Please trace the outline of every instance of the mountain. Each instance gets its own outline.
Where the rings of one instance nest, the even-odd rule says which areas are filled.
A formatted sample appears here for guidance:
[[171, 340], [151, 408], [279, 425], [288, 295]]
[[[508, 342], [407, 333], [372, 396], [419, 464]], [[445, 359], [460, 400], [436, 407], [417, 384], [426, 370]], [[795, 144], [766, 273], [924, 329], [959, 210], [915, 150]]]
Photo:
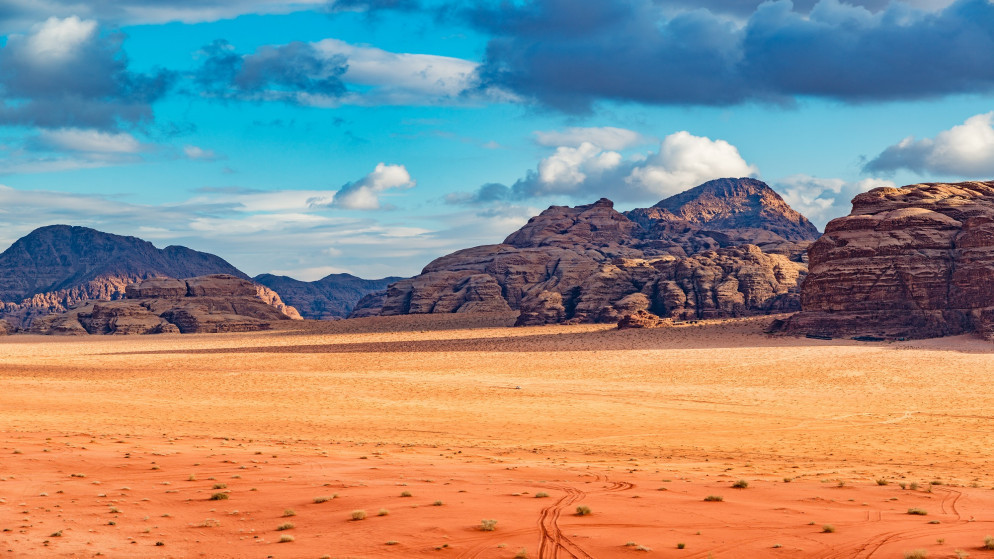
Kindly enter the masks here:
[[357, 302], [367, 294], [385, 289], [388, 285], [405, 278], [393, 277], [370, 280], [364, 279], [348, 274], [332, 274], [316, 281], [306, 282], [287, 277], [268, 274], [263, 274], [252, 278], [254, 282], [265, 286], [279, 293], [286, 303], [296, 308], [305, 319], [333, 319], [344, 318], [351, 313]]
[[430, 313], [520, 311], [518, 324], [540, 324], [558, 322], [615, 322], [626, 315], [646, 311], [669, 318], [706, 318], [799, 310], [800, 283], [807, 271], [803, 253], [819, 232], [766, 185], [753, 179], [724, 179], [712, 181], [647, 208], [620, 214], [607, 199], [578, 207], [552, 206], [498, 244], [464, 249], [430, 262], [419, 276], [394, 283], [384, 292], [367, 296], [356, 307], [352, 316]]
[[0, 313], [11, 322], [26, 326], [36, 315], [64, 311], [76, 304], [91, 299], [113, 300], [123, 297], [127, 285], [143, 279], [160, 276], [177, 277], [190, 277], [214, 274], [225, 274], [248, 280], [246, 275], [220, 257], [179, 246], [158, 249], [148, 242], [135, 237], [115, 235], [84, 227], [53, 225], [37, 229], [17, 241], [0, 255]]
[[891, 338], [921, 338], [975, 332], [994, 340], [994, 181], [980, 182], [918, 184], [896, 188], [877, 188], [854, 197], [852, 213], [827, 224], [825, 235], [810, 247], [810, 273], [802, 289], [802, 311], [789, 319], [785, 330], [795, 333], [828, 336], [867, 336]]

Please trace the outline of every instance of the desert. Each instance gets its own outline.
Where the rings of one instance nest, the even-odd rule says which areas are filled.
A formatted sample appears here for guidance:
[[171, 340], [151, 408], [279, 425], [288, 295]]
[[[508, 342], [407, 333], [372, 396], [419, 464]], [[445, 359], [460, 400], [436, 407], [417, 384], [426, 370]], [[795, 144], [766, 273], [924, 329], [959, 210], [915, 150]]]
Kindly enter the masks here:
[[285, 321], [271, 331], [245, 333], [65, 338], [22, 335], [0, 338], [0, 426], [0, 551], [6, 557], [390, 557], [893, 557], [923, 549], [930, 557], [985, 556], [985, 537], [994, 532], [990, 422], [993, 397], [985, 389], [994, 347], [979, 338], [964, 336], [897, 342], [831, 341], [766, 335], [769, 316], [626, 331], [596, 324], [512, 328], [514, 314], [379, 317], [335, 322]]

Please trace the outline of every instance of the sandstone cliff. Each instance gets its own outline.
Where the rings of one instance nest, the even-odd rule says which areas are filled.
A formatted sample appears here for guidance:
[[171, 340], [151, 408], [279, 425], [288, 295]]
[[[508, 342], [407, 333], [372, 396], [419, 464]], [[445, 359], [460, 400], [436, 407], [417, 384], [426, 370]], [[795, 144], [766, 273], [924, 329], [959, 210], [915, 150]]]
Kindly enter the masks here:
[[171, 278], [153, 278], [126, 286], [127, 298], [122, 300], [91, 302], [67, 312], [38, 317], [31, 325], [29, 332], [39, 334], [72, 335], [103, 334], [124, 335], [170, 333], [206, 333], [251, 331], [269, 329], [273, 321], [301, 319], [295, 309], [284, 304], [277, 294], [268, 289], [232, 275], [219, 274], [178, 280]]
[[461, 250], [429, 263], [419, 276], [391, 284], [384, 293], [368, 296], [358, 303], [352, 316], [434, 313], [520, 311], [519, 325], [565, 322], [615, 322], [623, 317], [645, 311], [666, 318], [704, 318], [799, 310], [799, 283], [807, 271], [802, 252], [818, 234], [816, 229], [763, 183], [749, 179], [727, 179], [706, 184], [650, 208], [621, 214], [608, 199], [577, 207], [552, 206], [500, 243]]
[[851, 214], [828, 223], [825, 234], [809, 249], [810, 273], [802, 288], [802, 312], [792, 317], [785, 326], [788, 332], [833, 336], [932, 337], [975, 331], [994, 338], [994, 181], [949, 184], [937, 183], [875, 189], [855, 197]]
[[219, 257], [178, 246], [171, 246], [161, 250], [141, 239], [110, 234], [83, 227], [55, 225], [40, 228], [20, 239], [0, 255], [0, 314], [15, 324], [27, 325], [37, 316], [64, 311], [87, 300], [114, 300], [122, 298], [128, 285], [147, 278], [159, 276], [190, 277], [212, 274], [229, 274], [245, 280], [247, 276]]

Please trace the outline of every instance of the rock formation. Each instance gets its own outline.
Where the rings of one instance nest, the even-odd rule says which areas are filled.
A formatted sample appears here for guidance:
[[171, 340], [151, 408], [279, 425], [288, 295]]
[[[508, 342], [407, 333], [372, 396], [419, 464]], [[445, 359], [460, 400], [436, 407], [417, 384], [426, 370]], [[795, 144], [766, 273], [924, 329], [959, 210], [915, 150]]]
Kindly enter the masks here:
[[251, 331], [269, 329], [273, 321], [301, 319], [295, 309], [284, 304], [277, 294], [268, 289], [233, 275], [220, 274], [185, 279], [153, 278], [126, 286], [127, 299], [112, 301], [94, 301], [64, 313], [52, 314], [35, 319], [30, 328], [30, 333], [66, 335], [108, 334], [121, 335], [171, 333], [206, 333]]
[[13, 326], [8, 322], [6, 320], [0, 319], [0, 336], [4, 336], [12, 334], [14, 330]]
[[253, 281], [278, 292], [286, 303], [296, 308], [305, 319], [337, 319], [344, 318], [350, 314], [359, 300], [368, 294], [383, 290], [390, 284], [404, 278], [394, 277], [371, 280], [364, 279], [348, 274], [332, 274], [316, 281], [306, 282], [287, 277], [268, 274], [253, 277]]
[[192, 277], [213, 274], [229, 274], [245, 280], [247, 276], [219, 257], [178, 246], [171, 246], [160, 250], [142, 239], [109, 234], [83, 227], [55, 225], [40, 228], [20, 239], [0, 255], [0, 315], [17, 325], [26, 326], [37, 316], [66, 310], [89, 300], [114, 300], [122, 298], [128, 285], [147, 278], [159, 276]]
[[464, 249], [430, 262], [418, 276], [391, 284], [384, 293], [368, 296], [358, 303], [352, 316], [520, 310], [519, 326], [560, 322], [611, 322], [645, 311], [662, 317], [704, 318], [799, 310], [799, 283], [806, 271], [802, 253], [819, 232], [765, 184], [748, 178], [715, 180], [648, 208], [621, 214], [606, 198], [582, 207], [552, 206], [499, 244]]
[[809, 248], [810, 272], [802, 288], [802, 311], [786, 322], [787, 332], [829, 336], [932, 337], [975, 331], [987, 337], [994, 337], [994, 181], [949, 184], [937, 183], [912, 185], [899, 188], [878, 188], [854, 197], [851, 215], [830, 221], [823, 236]]

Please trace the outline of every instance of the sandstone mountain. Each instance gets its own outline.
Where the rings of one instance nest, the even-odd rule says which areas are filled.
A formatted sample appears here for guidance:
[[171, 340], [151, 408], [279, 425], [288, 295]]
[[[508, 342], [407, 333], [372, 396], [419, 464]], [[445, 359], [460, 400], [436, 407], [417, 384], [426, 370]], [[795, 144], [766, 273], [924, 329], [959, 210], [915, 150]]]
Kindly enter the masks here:
[[383, 290], [390, 284], [403, 279], [399, 277], [389, 277], [381, 279], [368, 280], [348, 274], [331, 274], [319, 280], [308, 282], [298, 280], [285, 276], [263, 274], [252, 278], [254, 282], [268, 287], [279, 293], [286, 303], [296, 308], [305, 319], [338, 319], [347, 317], [361, 298], [370, 293]]
[[143, 279], [159, 276], [188, 277], [212, 274], [227, 274], [247, 280], [246, 275], [219, 257], [180, 246], [170, 246], [160, 250], [142, 239], [105, 233], [84, 227], [55, 225], [40, 228], [20, 239], [0, 255], [0, 315], [18, 325], [27, 325], [34, 316], [63, 311], [90, 299], [113, 300], [123, 297], [127, 285]]
[[994, 182], [980, 182], [919, 184], [897, 188], [878, 188], [855, 197], [851, 214], [828, 223], [825, 234], [810, 249], [810, 272], [803, 286], [802, 312], [792, 316], [785, 327], [789, 332], [828, 336], [933, 337], [974, 331], [994, 339]]
[[110, 301], [92, 301], [67, 312], [47, 315], [34, 319], [29, 332], [37, 334], [74, 335], [101, 334], [126, 335], [140, 334], [242, 332], [270, 329], [272, 322], [301, 318], [294, 308], [284, 305], [277, 294], [266, 288], [232, 275], [218, 274], [181, 280], [161, 277], [148, 279], [127, 285], [125, 299]]
[[574, 207], [552, 206], [500, 243], [461, 250], [429, 263], [419, 276], [391, 284], [386, 291], [364, 297], [351, 316], [520, 310], [519, 324], [540, 324], [560, 322], [611, 322], [645, 311], [659, 316], [689, 319], [799, 310], [799, 284], [805, 273], [804, 250], [818, 235], [817, 229], [791, 208], [768, 185], [752, 179], [723, 179], [705, 184], [646, 209], [618, 213], [610, 200], [602, 199], [593, 204]]

